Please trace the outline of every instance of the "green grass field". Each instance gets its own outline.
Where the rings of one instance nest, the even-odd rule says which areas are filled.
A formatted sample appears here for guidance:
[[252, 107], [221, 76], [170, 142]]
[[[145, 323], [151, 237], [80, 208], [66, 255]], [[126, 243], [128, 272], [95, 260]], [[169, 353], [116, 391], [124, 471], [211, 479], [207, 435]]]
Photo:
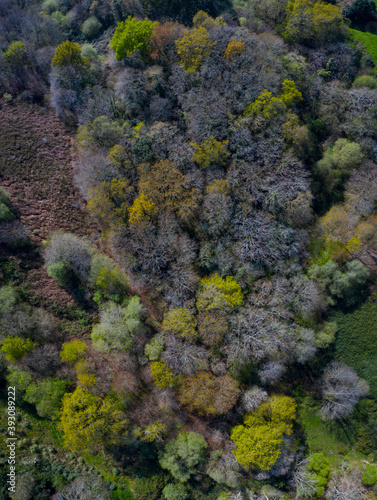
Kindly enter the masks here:
[[377, 64], [377, 36], [371, 33], [358, 31], [359, 30], [349, 29], [352, 33], [352, 37], [363, 44], [365, 48], [372, 57], [374, 62]]

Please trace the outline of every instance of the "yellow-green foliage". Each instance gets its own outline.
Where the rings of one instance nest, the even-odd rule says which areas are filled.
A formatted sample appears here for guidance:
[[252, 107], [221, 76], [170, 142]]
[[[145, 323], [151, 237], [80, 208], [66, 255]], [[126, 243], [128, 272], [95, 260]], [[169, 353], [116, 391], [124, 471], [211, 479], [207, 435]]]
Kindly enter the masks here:
[[215, 44], [210, 38], [207, 31], [204, 27], [199, 27], [192, 30], [186, 30], [182, 39], [176, 41], [177, 52], [180, 58], [180, 60], [186, 72], [195, 72], [200, 68], [206, 58], [210, 55]]
[[72, 42], [68, 40], [57, 46], [54, 56], [51, 63], [55, 67], [62, 67], [71, 65], [79, 67], [85, 66], [85, 59], [82, 57], [81, 52], [82, 49], [78, 43]]
[[217, 141], [214, 136], [212, 136], [201, 144], [191, 143], [191, 145], [194, 149], [195, 153], [193, 157], [193, 161], [201, 168], [206, 168], [212, 165], [219, 167], [223, 166], [230, 154], [227, 150], [228, 141]]
[[117, 60], [121, 60], [133, 54], [138, 49], [143, 56], [149, 51], [149, 42], [154, 27], [159, 23], [153, 22], [147, 19], [142, 20], [138, 20], [134, 17], [129, 16], [128, 19], [122, 22], [118, 23], [113, 37], [110, 44], [111, 48], [113, 49]]
[[293, 422], [296, 417], [296, 404], [293, 399], [287, 396], [276, 396], [269, 397], [269, 400], [261, 404], [255, 412], [245, 417], [244, 424], [234, 427], [231, 433], [231, 439], [236, 444], [237, 448], [234, 452], [238, 462], [245, 468], [258, 468], [264, 470], [269, 470], [280, 456], [284, 435], [290, 435], [292, 432]]
[[28, 354], [34, 349], [35, 345], [33, 341], [29, 339], [25, 339], [18, 337], [6, 337], [2, 342], [1, 349], [5, 354], [7, 360], [11, 361], [15, 361]]
[[173, 373], [168, 366], [168, 365], [163, 362], [153, 362], [150, 367], [152, 376], [155, 384], [158, 388], [172, 387], [176, 383], [176, 378]]
[[187, 308], [177, 308], [170, 311], [164, 315], [162, 326], [164, 330], [172, 332], [178, 335], [191, 341], [195, 340], [197, 336], [196, 327], [196, 321], [194, 316], [190, 312]]
[[149, 221], [154, 218], [158, 210], [156, 205], [149, 199], [143, 194], [136, 198], [133, 204], [129, 210], [129, 226], [135, 226], [143, 224]]
[[302, 93], [297, 90], [293, 81], [285, 79], [282, 83], [283, 91], [278, 96], [274, 97], [272, 93], [266, 89], [258, 97], [254, 102], [247, 106], [244, 113], [245, 116], [256, 116], [260, 115], [267, 119], [271, 119], [275, 116], [285, 113], [289, 106], [302, 100]]
[[127, 221], [128, 213], [133, 192], [133, 189], [128, 179], [124, 178], [118, 179], [114, 178], [110, 181], [105, 181], [89, 190], [89, 194], [90, 198], [87, 207], [90, 212], [97, 222], [101, 223], [106, 229], [110, 229], [117, 225]]
[[140, 428], [136, 429], [135, 433], [135, 437], [138, 437], [141, 441], [145, 442], [150, 443], [157, 441], [162, 441], [167, 434], [168, 429], [166, 424], [159, 420], [152, 424], [144, 428], [145, 429]]
[[229, 181], [225, 179], [217, 179], [207, 186], [206, 190], [208, 194], [211, 193], [229, 195], [231, 191], [231, 187]]
[[234, 59], [239, 55], [244, 52], [245, 48], [246, 47], [244, 42], [240, 40], [231, 40], [228, 44], [226, 49], [224, 53], [224, 57], [229, 60], [233, 60]]
[[130, 165], [131, 163], [129, 157], [128, 157], [126, 148], [122, 145], [116, 144], [109, 151], [107, 157], [110, 161], [114, 163], [121, 168], [125, 168], [125, 167]]
[[21, 41], [13, 41], [7, 49], [3, 54], [4, 62], [8, 65], [13, 69], [17, 69], [23, 66], [30, 64], [30, 59], [27, 51], [23, 42]]
[[100, 295], [100, 299], [111, 299], [119, 302], [121, 299], [129, 290], [128, 282], [126, 276], [121, 273], [116, 267], [113, 268], [103, 267], [99, 272], [97, 279], [96, 278], [95, 286]]
[[62, 360], [73, 364], [77, 363], [85, 354], [87, 347], [85, 343], [79, 340], [72, 340], [63, 344], [60, 352], [60, 356]]
[[94, 373], [90, 373], [90, 367], [88, 362], [82, 359], [75, 364], [75, 368], [77, 373], [77, 377], [80, 384], [84, 387], [93, 387], [95, 384], [97, 378]]
[[73, 393], [65, 394], [63, 398], [62, 405], [61, 419], [58, 427], [63, 433], [64, 444], [66, 448], [72, 451], [83, 452], [92, 452], [104, 446], [119, 444], [126, 433], [128, 422], [123, 413], [118, 409], [116, 404], [107, 397], [103, 400], [99, 397], [92, 394], [84, 388], [78, 387]]
[[198, 310], [220, 309], [229, 308], [235, 308], [242, 305], [244, 301], [244, 297], [242, 293], [240, 285], [237, 282], [232, 276], [227, 276], [224, 280], [217, 272], [212, 275], [200, 280], [201, 288], [197, 295], [197, 301], [196, 303]]
[[292, 0], [288, 3], [286, 11], [287, 15], [285, 28], [283, 35], [286, 39], [293, 43], [306, 43], [310, 44], [328, 42], [338, 40], [342, 38], [346, 35], [346, 30], [343, 22], [344, 18], [339, 7], [321, 1], [309, 0]]

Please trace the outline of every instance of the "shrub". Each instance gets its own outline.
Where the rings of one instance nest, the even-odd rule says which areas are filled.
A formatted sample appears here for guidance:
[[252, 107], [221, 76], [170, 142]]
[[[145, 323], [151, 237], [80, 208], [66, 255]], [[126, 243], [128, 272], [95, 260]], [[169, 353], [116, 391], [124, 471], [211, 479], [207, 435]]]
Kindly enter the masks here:
[[81, 29], [84, 36], [89, 40], [91, 40], [97, 37], [101, 32], [102, 28], [102, 24], [95, 16], [91, 16], [84, 22]]
[[159, 335], [155, 335], [149, 343], [145, 345], [144, 352], [150, 361], [157, 361], [160, 357], [162, 350], [163, 352], [165, 340], [164, 342], [164, 336], [161, 334], [157, 334]]
[[162, 323], [162, 327], [165, 331], [173, 333], [181, 337], [191, 341], [195, 340], [197, 336], [196, 327], [196, 321], [194, 316], [190, 312], [187, 308], [176, 308], [164, 314], [164, 318]]
[[119, 23], [116, 28], [115, 33], [111, 41], [111, 47], [114, 51], [117, 60], [123, 59], [133, 54], [138, 49], [143, 57], [149, 52], [149, 42], [153, 29], [157, 24], [157, 22], [153, 22], [147, 19], [139, 21], [134, 17], [129, 16], [127, 20]]
[[38, 413], [41, 417], [48, 418], [52, 420], [57, 420], [59, 416], [61, 399], [65, 393], [68, 382], [66, 381], [54, 378], [48, 378], [41, 381], [30, 384], [27, 388], [25, 393], [24, 400], [35, 405]]
[[315, 453], [309, 457], [307, 468], [314, 475], [316, 484], [317, 494], [319, 496], [323, 496], [325, 489], [330, 477], [330, 472], [331, 472], [328, 460], [322, 453]]
[[47, 267], [47, 274], [58, 283], [61, 287], [68, 287], [76, 285], [76, 277], [73, 271], [67, 265], [62, 262], [56, 262]]
[[208, 445], [202, 435], [192, 432], [182, 433], [176, 438], [172, 440], [166, 445], [164, 450], [161, 454], [159, 460], [160, 466], [170, 472], [174, 478], [182, 482], [188, 481], [191, 475], [198, 472], [200, 465], [205, 461], [205, 451]]
[[184, 35], [181, 39], [176, 41], [177, 52], [181, 62], [186, 72], [194, 72], [198, 71], [207, 57], [209, 57], [215, 44], [210, 38], [207, 31], [203, 26], [190, 31], [186, 30]]
[[0, 318], [2, 315], [9, 314], [13, 310], [16, 305], [18, 301], [18, 295], [15, 288], [11, 285], [7, 285], [0, 288]]
[[8, 222], [14, 219], [14, 215], [10, 209], [5, 204], [1, 203], [0, 204], [0, 223]]
[[11, 43], [11, 44], [3, 54], [4, 61], [8, 65], [14, 70], [19, 69], [26, 65], [30, 64], [30, 59], [28, 53], [24, 44], [22, 41], [15, 41]]
[[87, 349], [87, 345], [83, 342], [79, 340], [73, 340], [62, 344], [62, 350], [61, 348], [60, 356], [62, 360], [73, 364], [83, 358]]
[[99, 116], [93, 120], [93, 121], [79, 127], [77, 134], [77, 139], [80, 145], [86, 149], [97, 148], [110, 148], [118, 143], [124, 135], [124, 131], [123, 127], [119, 122], [110, 120], [107, 116]]
[[179, 390], [179, 400], [182, 405], [186, 406], [190, 412], [195, 412], [203, 416], [217, 416], [227, 413], [236, 403], [240, 393], [237, 382], [227, 374], [222, 376], [216, 377], [210, 373], [202, 371], [193, 376], [182, 379]]
[[132, 297], [128, 302], [127, 306], [123, 307], [112, 303], [108, 306], [102, 309], [100, 317], [100, 323], [94, 326], [92, 331], [91, 338], [96, 349], [107, 352], [113, 349], [118, 349], [122, 351], [126, 351], [130, 349], [134, 335], [139, 333], [143, 333], [146, 329], [143, 322], [145, 310], [138, 297]]
[[365, 87], [366, 88], [373, 90], [377, 88], [377, 79], [374, 77], [370, 75], [362, 75], [354, 80], [352, 87], [357, 89]]
[[377, 481], [377, 469], [376, 467], [371, 465], [367, 465], [364, 473], [363, 474], [363, 484], [367, 486], [373, 486]]
[[12, 361], [16, 361], [22, 357], [30, 353], [34, 349], [35, 345], [33, 341], [29, 339], [25, 339], [18, 337], [8, 337], [1, 342], [1, 349], [5, 354], [7, 360]]
[[176, 382], [176, 378], [175, 376], [166, 363], [156, 361], [152, 363], [150, 367], [153, 380], [155, 384], [158, 388], [162, 389], [166, 387], [173, 387]]

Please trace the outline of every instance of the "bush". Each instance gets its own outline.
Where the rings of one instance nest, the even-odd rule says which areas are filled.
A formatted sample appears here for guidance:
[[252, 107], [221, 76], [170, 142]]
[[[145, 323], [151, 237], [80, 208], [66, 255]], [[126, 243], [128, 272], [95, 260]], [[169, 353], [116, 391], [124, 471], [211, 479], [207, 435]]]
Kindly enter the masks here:
[[83, 24], [81, 30], [84, 36], [89, 40], [91, 40], [97, 37], [101, 33], [102, 27], [102, 23], [94, 16], [92, 16], [87, 19]]
[[70, 287], [76, 285], [77, 279], [73, 271], [67, 265], [62, 262], [57, 262], [47, 267], [47, 274], [58, 283], [61, 287]]
[[165, 340], [164, 342], [164, 336], [161, 334], [157, 334], [159, 335], [155, 335], [149, 343], [145, 345], [144, 352], [150, 361], [157, 361], [160, 357], [162, 350], [163, 352]]
[[114, 51], [117, 60], [121, 60], [133, 54], [138, 49], [143, 57], [148, 53], [150, 47], [149, 43], [153, 28], [158, 24], [147, 19], [139, 21], [134, 17], [129, 16], [127, 20], [119, 23], [116, 28], [115, 33], [111, 41], [111, 47]]
[[11, 284], [0, 288], [0, 318], [2, 315], [9, 314], [13, 310], [16, 305], [18, 301], [18, 295], [15, 288]]
[[363, 474], [363, 484], [367, 486], [373, 486], [377, 481], [377, 469], [376, 467], [371, 465], [367, 465], [364, 473]]
[[57, 420], [59, 417], [61, 400], [65, 393], [68, 382], [66, 381], [54, 378], [48, 378], [41, 381], [30, 384], [27, 388], [25, 393], [24, 400], [35, 405], [38, 413], [41, 417], [48, 418], [52, 420]]
[[355, 79], [353, 83], [352, 87], [358, 89], [358, 88], [362, 88], [364, 87], [373, 90], [377, 88], [377, 79], [374, 77], [370, 75], [364, 75]]
[[28, 339], [23, 339], [19, 337], [8, 337], [1, 342], [1, 349], [5, 354], [7, 360], [12, 361], [16, 361], [22, 357], [30, 353], [34, 348], [35, 344], [32, 340]]
[[14, 70], [19, 69], [26, 65], [30, 64], [30, 59], [28, 53], [24, 44], [22, 41], [14, 41], [3, 54], [4, 61], [8, 65]]
[[7, 222], [8, 222], [14, 219], [14, 216], [12, 212], [5, 204], [1, 203], [0, 204], [0, 223]]

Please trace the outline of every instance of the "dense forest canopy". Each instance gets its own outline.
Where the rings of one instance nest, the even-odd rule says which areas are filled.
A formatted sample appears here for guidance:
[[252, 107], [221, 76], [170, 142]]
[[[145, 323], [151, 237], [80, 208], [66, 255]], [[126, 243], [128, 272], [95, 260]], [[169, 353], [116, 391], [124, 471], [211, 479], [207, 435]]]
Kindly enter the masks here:
[[[207, 500], [317, 498], [353, 500], [377, 498], [376, 238], [377, 218], [377, 12], [374, 0], [335, 1], [307, 0], [162, 1], [148, 0], [44, 0], [3, 0], [0, 5], [0, 113], [30, 113], [37, 108], [52, 120], [52, 112], [74, 139], [73, 169], [68, 173], [68, 191], [77, 190], [89, 216], [85, 231], [76, 221], [37, 241], [11, 197], [10, 173], [18, 164], [19, 147], [0, 175], [10, 189], [0, 189], [0, 309], [2, 401], [8, 386], [16, 387], [20, 461], [15, 491], [9, 491], [5, 473], [0, 473], [0, 496], [5, 499], [64, 499]], [[55, 303], [35, 297], [21, 264], [34, 254], [46, 287], [55, 287]], [[55, 174], [63, 176], [62, 157], [56, 153]], [[44, 136], [43, 140], [54, 154], [54, 140]], [[5, 444], [0, 460], [7, 465]], [[17, 182], [29, 182], [25, 172]]]

